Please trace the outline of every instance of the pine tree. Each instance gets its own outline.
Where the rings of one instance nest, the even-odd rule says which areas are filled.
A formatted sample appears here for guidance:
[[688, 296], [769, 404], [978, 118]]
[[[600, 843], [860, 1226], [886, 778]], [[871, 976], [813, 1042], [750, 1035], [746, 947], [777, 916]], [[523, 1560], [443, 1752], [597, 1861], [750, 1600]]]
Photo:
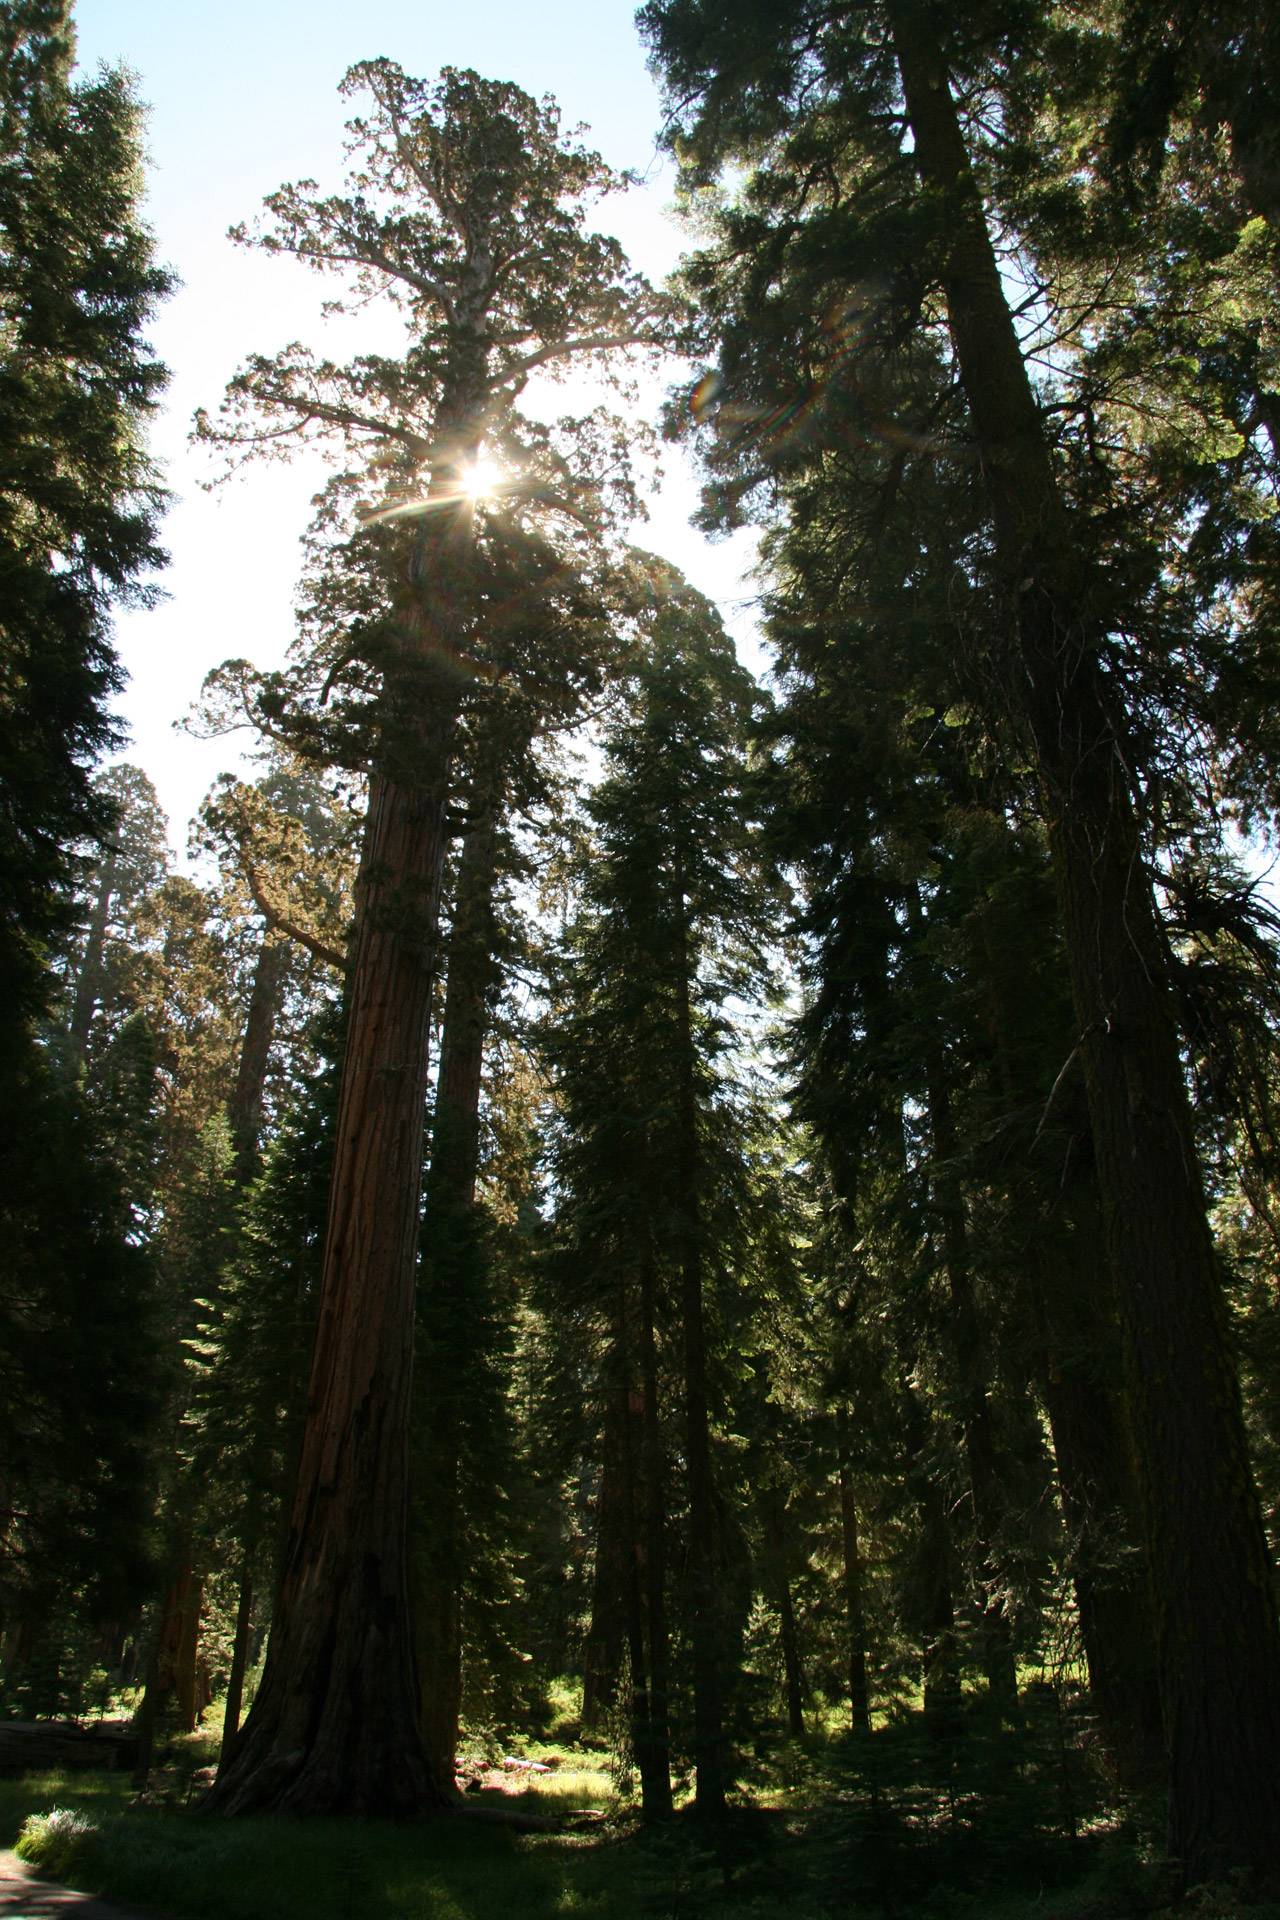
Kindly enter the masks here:
[[[986, 644], [975, 687], [993, 728], [1009, 728], [1030, 760], [1052, 851], [1122, 1331], [1156, 1611], [1162, 1698], [1171, 1772], [1170, 1846], [1191, 1873], [1276, 1862], [1280, 1635], [1180, 1055], [1175, 1003], [1144, 842], [1144, 794], [1134, 771], [1141, 721], [1117, 661], [1119, 635], [1145, 631], [1154, 579], [1145, 525], [1111, 518], [1086, 479], [1093, 399], [1072, 393], [1079, 436], [1056, 432], [1019, 333], [992, 240], [1001, 182], [1035, 170], [1042, 156], [1025, 137], [994, 161], [978, 120], [961, 103], [970, 84], [1009, 102], [1053, 89], [1050, 42], [1039, 16], [901, 4], [838, 11], [819, 4], [742, 15], [676, 0], [644, 10], [695, 158], [707, 165], [773, 141], [755, 202], [728, 216], [734, 272], [796, 260], [786, 353], [799, 376], [781, 464], [802, 465], [843, 408], [865, 436], [882, 439], [867, 402], [886, 398], [913, 345], [946, 354], [955, 378], [954, 428], [973, 446], [982, 494], [965, 573], [978, 593]], [[770, 463], [758, 433], [771, 350], [758, 310], [736, 306], [710, 257], [703, 278], [715, 327], [727, 344], [720, 415], [750, 484]], [[1027, 255], [1046, 267], [1069, 224], [1046, 196], [1021, 200], [1014, 184], [1009, 207], [1028, 221]], [[942, 407], [926, 422], [916, 457], [932, 460]], [[913, 458], [905, 416], [896, 425], [898, 474]], [[828, 157], [827, 189], [807, 199], [820, 153]], [[946, 334], [932, 327], [931, 297], [941, 302]]]
[[139, 1240], [130, 1171], [111, 1167], [111, 1125], [146, 1105], [154, 1062], [141, 1035], [132, 1034], [107, 1114], [88, 1105], [57, 1045], [37, 1042], [32, 1022], [51, 1012], [57, 979], [50, 963], [71, 949], [86, 843], [108, 843], [117, 816], [107, 785], [93, 786], [93, 765], [116, 740], [107, 704], [121, 682], [108, 628], [111, 605], [144, 592], [140, 579], [162, 560], [155, 538], [161, 495], [141, 438], [166, 376], [145, 347], [144, 327], [168, 286], [141, 221], [140, 111], [125, 75], [109, 71], [75, 83], [69, 6], [13, 4], [0, 9], [0, 829], [0, 1075], [5, 1205], [0, 1283], [6, 1361], [4, 1463], [10, 1617], [40, 1618], [57, 1590], [101, 1621], [127, 1618], [147, 1577], [146, 1484], [156, 1390], [152, 1270]]
[[19, 0], [0, 11], [0, 415], [0, 789], [5, 794], [0, 849], [0, 965], [6, 1062], [15, 1049], [22, 1022], [46, 997], [42, 972], [50, 942], [64, 939], [73, 915], [78, 844], [108, 838], [113, 817], [106, 790], [91, 786], [93, 764], [117, 739], [107, 703], [122, 683], [108, 626], [111, 605], [146, 594], [141, 579], [164, 560], [155, 540], [162, 497], [142, 436], [167, 375], [147, 350], [143, 329], [172, 283], [154, 262], [151, 236], [141, 222], [141, 111], [125, 74], [109, 70], [73, 83], [74, 40], [70, 5], [50, 0]]
[[[693, 1669], [697, 1806], [712, 1821], [724, 1815], [723, 1720], [728, 1641], [719, 1570], [726, 1545], [714, 1488], [711, 1432], [717, 1356], [708, 1326], [718, 1262], [719, 1198], [724, 1186], [725, 1141], [717, 1119], [718, 1064], [728, 1037], [723, 1004], [758, 968], [772, 901], [754, 849], [745, 791], [744, 730], [757, 697], [705, 602], [673, 580], [653, 621], [650, 650], [636, 670], [633, 695], [606, 739], [607, 774], [587, 803], [593, 831], [566, 983], [571, 1005], [555, 1015], [551, 1043], [565, 1117], [558, 1177], [574, 1200], [565, 1221], [587, 1273], [614, 1275], [605, 1312], [610, 1358], [603, 1387], [619, 1485], [624, 1616], [628, 1623], [636, 1744], [647, 1811], [660, 1816], [668, 1809], [666, 1609], [657, 1571], [664, 1561], [655, 1349], [660, 1285], [671, 1289], [679, 1338], [683, 1449], [687, 1481], [686, 1585]], [[647, 1595], [641, 1589], [639, 1485], [646, 1508]], [[640, 1630], [647, 1598], [648, 1658]]]

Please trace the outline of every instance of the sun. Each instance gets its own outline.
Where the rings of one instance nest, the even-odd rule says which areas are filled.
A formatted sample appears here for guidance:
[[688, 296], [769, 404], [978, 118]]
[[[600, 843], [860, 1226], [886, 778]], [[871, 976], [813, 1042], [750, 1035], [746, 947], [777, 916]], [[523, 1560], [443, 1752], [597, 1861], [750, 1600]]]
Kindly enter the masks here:
[[463, 490], [471, 499], [479, 501], [493, 496], [501, 488], [503, 477], [501, 471], [493, 461], [482, 454], [465, 474], [462, 482]]

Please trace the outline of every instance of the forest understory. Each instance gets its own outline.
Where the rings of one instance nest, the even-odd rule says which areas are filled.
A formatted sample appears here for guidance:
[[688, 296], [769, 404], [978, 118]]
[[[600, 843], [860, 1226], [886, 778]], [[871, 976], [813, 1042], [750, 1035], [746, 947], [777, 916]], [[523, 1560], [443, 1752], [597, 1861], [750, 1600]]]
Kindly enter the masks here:
[[220, 1736], [215, 1709], [199, 1732], [167, 1741], [142, 1800], [127, 1780], [62, 1773], [0, 1783], [2, 1837], [43, 1873], [119, 1905], [182, 1920], [236, 1920], [416, 1916], [424, 1920], [502, 1920], [506, 1914], [685, 1917], [784, 1914], [801, 1920], [890, 1915], [985, 1920], [1123, 1920], [1136, 1915], [1211, 1915], [1223, 1920], [1272, 1920], [1280, 1904], [1240, 1874], [1232, 1884], [1188, 1889], [1163, 1853], [1160, 1796], [1119, 1802], [1100, 1765], [1081, 1699], [1033, 1680], [1020, 1726], [995, 1728], [981, 1699], [972, 1699], [943, 1743], [914, 1713], [854, 1737], [820, 1711], [806, 1735], [762, 1737], [744, 1758], [723, 1832], [710, 1833], [693, 1811], [688, 1778], [676, 1785], [681, 1808], [669, 1829], [644, 1828], [628, 1744], [581, 1734], [573, 1688], [556, 1688], [540, 1732], [461, 1743], [460, 1776], [467, 1785], [457, 1814], [424, 1824], [250, 1821], [230, 1831], [200, 1814], [199, 1797], [216, 1765]]

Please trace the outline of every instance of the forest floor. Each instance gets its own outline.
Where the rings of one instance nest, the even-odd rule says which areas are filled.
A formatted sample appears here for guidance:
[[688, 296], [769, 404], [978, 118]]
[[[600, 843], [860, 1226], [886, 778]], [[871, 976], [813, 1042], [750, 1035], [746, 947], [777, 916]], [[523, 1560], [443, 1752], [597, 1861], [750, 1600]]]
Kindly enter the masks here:
[[[110, 1774], [47, 1774], [0, 1782], [0, 1846], [12, 1846], [26, 1827], [23, 1850], [45, 1875], [138, 1914], [174, 1920], [636, 1920], [950, 1920], [1123, 1920], [1140, 1915], [1200, 1920], [1280, 1920], [1280, 1905], [1242, 1887], [1183, 1890], [1158, 1853], [1156, 1809], [1109, 1807], [1098, 1770], [1033, 1713], [1019, 1733], [996, 1735], [972, 1714], [947, 1749], [926, 1740], [916, 1714], [864, 1738], [773, 1739], [749, 1750], [724, 1834], [715, 1842], [685, 1807], [662, 1833], [648, 1834], [609, 1754], [559, 1737], [470, 1753], [463, 1807], [496, 1807], [548, 1817], [557, 1830], [526, 1832], [464, 1816], [409, 1826], [357, 1821], [207, 1820], [197, 1812], [201, 1774], [214, 1746], [208, 1734], [170, 1741], [145, 1804], [139, 1806], [127, 1780]], [[90, 1911], [71, 1909], [76, 1920], [100, 1920]]]

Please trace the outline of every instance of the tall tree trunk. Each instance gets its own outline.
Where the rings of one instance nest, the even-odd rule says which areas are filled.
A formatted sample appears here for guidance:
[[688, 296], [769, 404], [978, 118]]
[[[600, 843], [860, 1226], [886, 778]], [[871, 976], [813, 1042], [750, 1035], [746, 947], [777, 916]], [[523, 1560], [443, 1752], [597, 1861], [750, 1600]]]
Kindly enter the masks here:
[[628, 1557], [634, 1547], [625, 1514], [626, 1494], [622, 1456], [626, 1438], [616, 1394], [612, 1394], [606, 1417], [595, 1527], [595, 1559], [591, 1619], [584, 1649], [583, 1722], [590, 1727], [598, 1722], [602, 1712], [614, 1706], [627, 1636]]
[[1000, 1580], [998, 1545], [1004, 1500], [986, 1380], [982, 1333], [969, 1263], [963, 1195], [953, 1165], [958, 1150], [942, 1058], [932, 1051], [927, 1062], [929, 1112], [935, 1167], [935, 1199], [941, 1218], [943, 1251], [951, 1310], [951, 1331], [959, 1379], [961, 1419], [970, 1480], [976, 1550], [978, 1598], [982, 1623], [982, 1655], [991, 1698], [1004, 1718], [1014, 1717], [1018, 1706], [1016, 1669], [1008, 1620], [996, 1593]]
[[285, 945], [267, 932], [259, 949], [234, 1088], [228, 1109], [234, 1155], [234, 1176], [238, 1184], [247, 1185], [259, 1171], [259, 1139], [263, 1117], [265, 1085], [280, 1002], [287, 952]]
[[486, 796], [487, 813], [465, 836], [459, 863], [449, 944], [444, 1023], [432, 1127], [432, 1147], [425, 1207], [425, 1254], [419, 1297], [423, 1361], [415, 1396], [415, 1528], [414, 1583], [423, 1736], [436, 1782], [446, 1793], [454, 1787], [463, 1684], [462, 1606], [466, 1547], [461, 1443], [469, 1355], [474, 1351], [478, 1265], [484, 1258], [475, 1210], [483, 1056], [495, 962], [493, 899], [498, 852], [496, 788]]
[[[1092, 1149], [1082, 1095], [1071, 1083], [1055, 1103], [1058, 1129], [1069, 1135], [1066, 1166], [1076, 1168], [1069, 1187], [1059, 1151], [1045, 1145], [1041, 1175], [1045, 1222], [1057, 1221], [1056, 1234], [1036, 1233], [1025, 1251], [1026, 1273], [1036, 1327], [1040, 1395], [1049, 1420], [1064, 1520], [1072, 1542], [1072, 1577], [1098, 1730], [1118, 1779], [1127, 1787], [1148, 1791], [1164, 1777], [1164, 1757], [1149, 1580], [1141, 1542], [1141, 1523], [1128, 1416], [1119, 1382], [1115, 1295], [1106, 1259]], [[1033, 1067], [1043, 1029], [1043, 1007], [1017, 991], [1035, 971], [1035, 956], [1025, 943], [1021, 916], [1005, 916], [1002, 926], [984, 919], [984, 938], [1001, 1082], [1008, 1113], [1041, 1111], [1057, 1091]], [[1067, 1029], [1057, 1059], [1072, 1046]], [[1034, 1139], [1027, 1159], [1038, 1159]]]
[[190, 1580], [182, 1605], [178, 1646], [174, 1678], [174, 1689], [180, 1725], [184, 1732], [191, 1733], [195, 1730], [202, 1704], [198, 1698], [198, 1659], [199, 1637], [204, 1585], [203, 1576], [195, 1575]]
[[836, 1409], [836, 1425], [841, 1506], [843, 1564], [848, 1646], [850, 1703], [852, 1726], [866, 1731], [870, 1726], [870, 1694], [867, 1670], [863, 1571], [858, 1531], [849, 1442], [849, 1416], [844, 1406]]
[[[170, 1564], [174, 1576], [165, 1588], [152, 1622], [143, 1697], [137, 1717], [140, 1745], [136, 1782], [143, 1788], [150, 1769], [156, 1722], [160, 1707], [176, 1697], [185, 1731], [192, 1731], [194, 1718], [188, 1723], [189, 1704], [194, 1703], [198, 1618], [203, 1582], [194, 1572], [191, 1536], [185, 1531], [177, 1535]], [[183, 1698], [184, 1656], [189, 1655], [189, 1702]], [[194, 1630], [188, 1629], [194, 1595], [196, 1622]]]
[[179, 1538], [174, 1564], [176, 1569], [172, 1582], [166, 1587], [162, 1600], [157, 1631], [158, 1656], [156, 1685], [158, 1703], [162, 1704], [175, 1696], [178, 1688], [184, 1630], [192, 1587], [198, 1582], [193, 1567], [191, 1535], [183, 1533]]
[[645, 1820], [663, 1821], [671, 1816], [669, 1701], [669, 1647], [666, 1620], [666, 1531], [663, 1462], [658, 1393], [655, 1272], [647, 1193], [640, 1251], [639, 1352], [642, 1397], [640, 1466], [643, 1489], [644, 1602], [648, 1644], [648, 1728], [650, 1771], [641, 1775]]
[[248, 1662], [254, 1592], [252, 1562], [246, 1557], [241, 1574], [236, 1623], [230, 1669], [224, 1707], [223, 1734], [220, 1749], [219, 1770], [225, 1765], [234, 1749], [239, 1730], [244, 1681]]
[[1122, 1394], [1107, 1378], [1109, 1350], [1116, 1340], [1114, 1300], [1096, 1207], [1087, 1208], [1088, 1192], [1075, 1196], [1072, 1236], [1063, 1258], [1033, 1247], [1028, 1263], [1044, 1340], [1040, 1366], [1065, 1521], [1073, 1540], [1072, 1573], [1092, 1698], [1102, 1739], [1122, 1784], [1148, 1790], [1164, 1777], [1164, 1756], [1149, 1579], [1142, 1549], [1132, 1440]]
[[1063, 501], [972, 173], [931, 12], [910, 0], [892, 0], [889, 15], [921, 180], [945, 203], [949, 238], [945, 290], [959, 370], [979, 444], [1018, 653], [1008, 692], [1032, 739], [1058, 886], [1118, 1301], [1154, 1598], [1162, 1706], [1170, 1772], [1169, 1846], [1190, 1876], [1280, 1865], [1280, 1639], [1273, 1576], [1251, 1469], [1235, 1362], [1195, 1147], [1161, 932], [1144, 865], [1123, 735], [1110, 714], [1095, 660], [1103, 615]]
[[147, 1787], [154, 1758], [155, 1732], [158, 1707], [161, 1652], [161, 1630], [163, 1623], [163, 1609], [157, 1608], [153, 1617], [142, 1699], [134, 1723], [138, 1746], [133, 1783], [135, 1790], [142, 1793]]
[[633, 1747], [641, 1780], [642, 1812], [646, 1822], [663, 1819], [671, 1810], [670, 1779], [665, 1729], [655, 1730], [646, 1675], [644, 1584], [644, 1556], [639, 1527], [635, 1432], [638, 1415], [643, 1424], [644, 1396], [634, 1385], [629, 1328], [629, 1301], [625, 1281], [618, 1286], [615, 1342], [619, 1377], [615, 1389], [614, 1423], [618, 1437], [619, 1529], [622, 1540], [623, 1597], [631, 1684], [630, 1716]]
[[432, 1131], [432, 1153], [427, 1192], [428, 1211], [442, 1199], [455, 1197], [467, 1204], [474, 1202], [479, 1156], [479, 1109], [489, 1001], [496, 973], [493, 899], [498, 865], [497, 811], [501, 795], [492, 787], [486, 796], [486, 816], [470, 829], [463, 840], [449, 941], [444, 1023]]
[[[233, 1176], [237, 1186], [244, 1188], [257, 1176], [261, 1166], [260, 1141], [266, 1080], [284, 981], [288, 949], [268, 929], [259, 948], [234, 1089], [227, 1109], [234, 1152]], [[258, 1499], [251, 1494], [240, 1517], [238, 1542], [242, 1556], [238, 1611], [224, 1711], [224, 1724], [219, 1756], [219, 1772], [225, 1767], [235, 1746], [239, 1730], [254, 1588], [254, 1559], [261, 1546], [262, 1521]], [[260, 1450], [250, 1477], [256, 1482], [261, 1464]]]
[[360, 873], [358, 923], [318, 1316], [294, 1510], [262, 1684], [235, 1754], [206, 1802], [220, 1812], [409, 1814], [439, 1801], [422, 1742], [408, 1575], [409, 1453], [415, 1282], [432, 987], [446, 831], [452, 709], [441, 688], [430, 726], [419, 726], [418, 778], [411, 786], [374, 772]]
[[929, 1422], [918, 1396], [908, 1381], [903, 1382], [907, 1453], [920, 1526], [915, 1569], [922, 1651], [924, 1716], [931, 1734], [946, 1738], [954, 1728], [961, 1696], [952, 1577], [955, 1557], [950, 1535], [947, 1501], [929, 1456]]
[[1116, 1398], [1095, 1375], [1090, 1352], [1064, 1352], [1051, 1333], [1044, 1389], [1064, 1515], [1074, 1543], [1072, 1575], [1092, 1697], [1102, 1738], [1121, 1783], [1140, 1790], [1158, 1784], [1164, 1773], [1160, 1703], [1146, 1570], [1133, 1531], [1137, 1503], [1129, 1447]]
[[77, 1063], [83, 1063], [87, 1054], [89, 1034], [101, 987], [106, 929], [118, 865], [118, 848], [112, 844], [103, 865], [87, 932], [85, 951], [77, 979], [70, 1030], [73, 1054]]
[[710, 1450], [706, 1343], [703, 1290], [703, 1242], [698, 1173], [699, 1159], [691, 995], [691, 960], [683, 918], [683, 892], [678, 896], [681, 920], [676, 982], [679, 1098], [679, 1162], [677, 1202], [681, 1215], [681, 1295], [684, 1369], [685, 1443], [689, 1501], [688, 1573], [691, 1602], [695, 1722], [696, 1808], [700, 1814], [719, 1821], [725, 1809], [723, 1766], [714, 1500]]
[[803, 1706], [804, 1685], [786, 1552], [783, 1518], [777, 1506], [771, 1504], [767, 1524], [770, 1556], [779, 1612], [780, 1639], [783, 1658], [788, 1730], [792, 1736], [799, 1737], [804, 1733]]

